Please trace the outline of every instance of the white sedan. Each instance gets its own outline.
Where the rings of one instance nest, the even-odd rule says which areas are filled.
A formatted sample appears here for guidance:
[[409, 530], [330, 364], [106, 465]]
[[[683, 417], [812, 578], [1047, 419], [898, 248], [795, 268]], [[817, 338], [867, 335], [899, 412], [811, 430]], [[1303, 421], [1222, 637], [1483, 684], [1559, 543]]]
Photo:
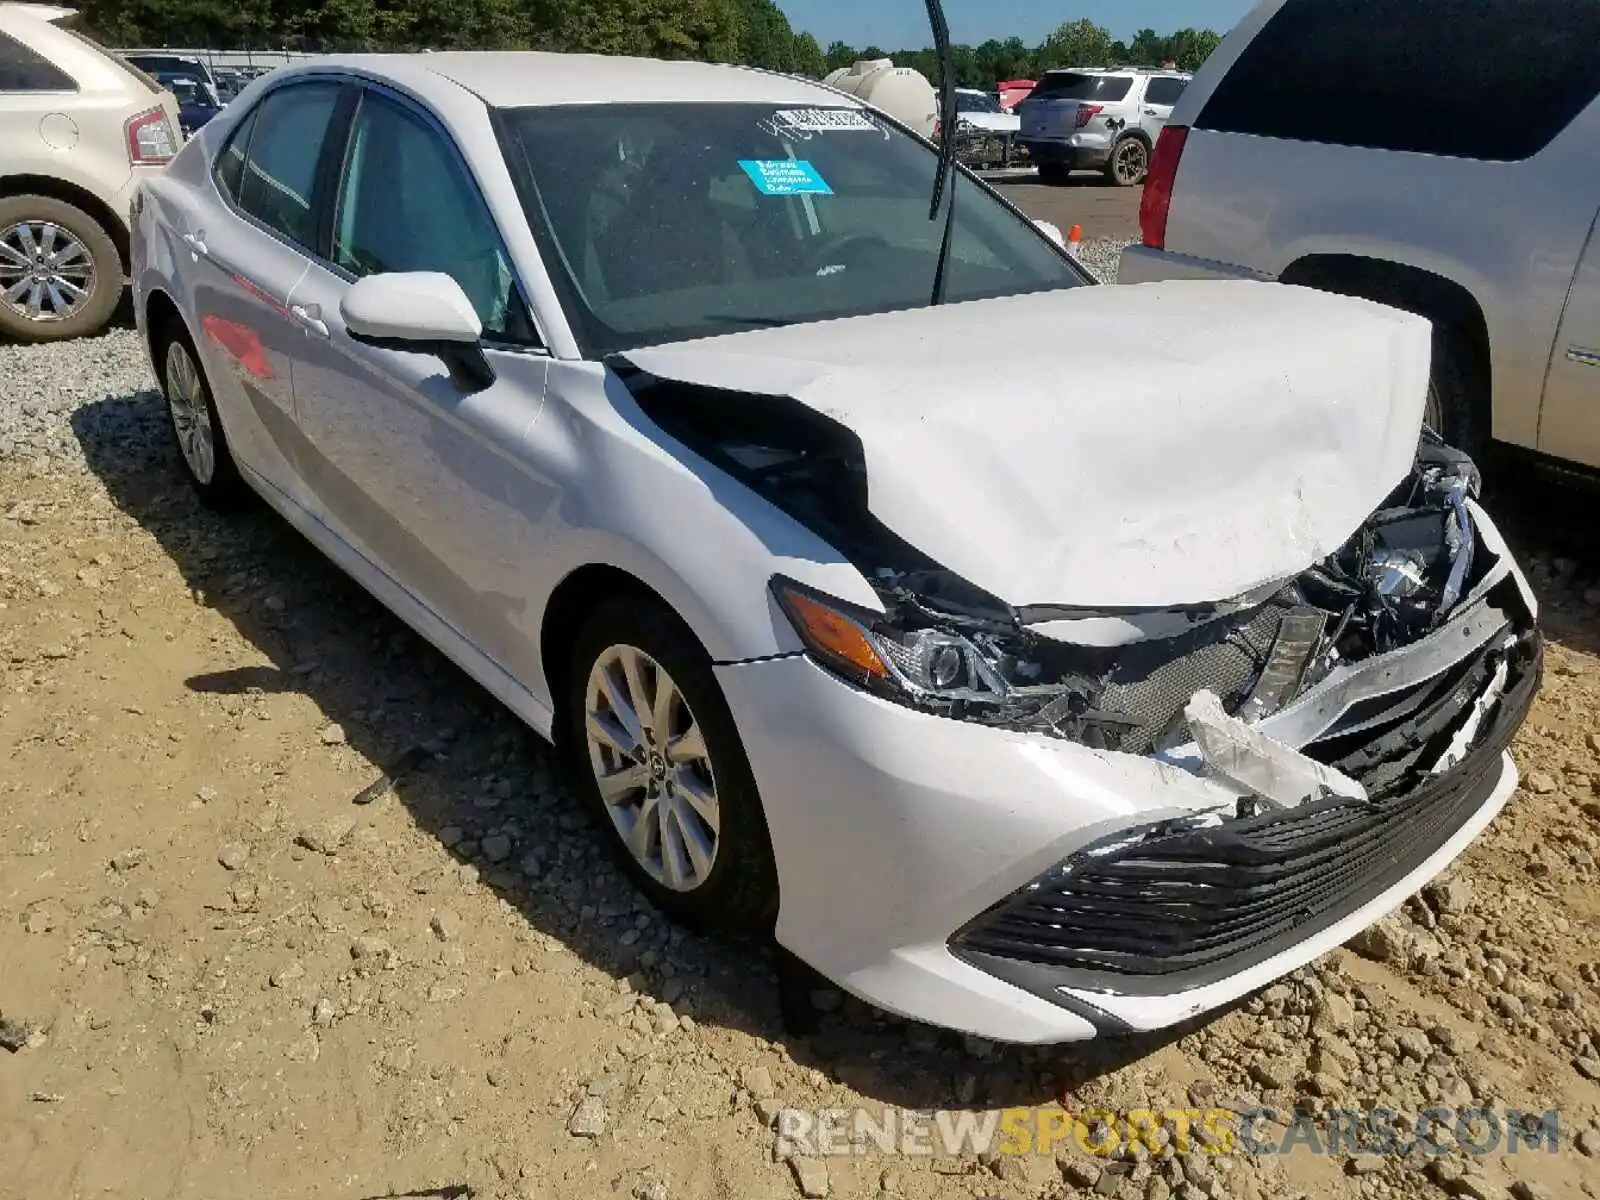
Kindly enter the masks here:
[[[1042, 231], [965, 172], [943, 189], [936, 151], [871, 110], [816, 84], [733, 67], [606, 58], [443, 53], [326, 59], [279, 70], [248, 88], [140, 192], [133, 239], [135, 312], [168, 401], [183, 468], [209, 503], [263, 499], [575, 763], [583, 795], [643, 892], [681, 921], [762, 931], [847, 990], [890, 1011], [1003, 1040], [1047, 1043], [1168, 1025], [1233, 1000], [1346, 939], [1437, 874], [1492, 818], [1516, 784], [1506, 748], [1536, 689], [1542, 650], [1528, 586], [1476, 500], [1476, 471], [1421, 429], [1431, 342], [1425, 321], [1362, 301], [1244, 282], [1096, 288]], [[973, 349], [1006, 337], [1004, 359]]]

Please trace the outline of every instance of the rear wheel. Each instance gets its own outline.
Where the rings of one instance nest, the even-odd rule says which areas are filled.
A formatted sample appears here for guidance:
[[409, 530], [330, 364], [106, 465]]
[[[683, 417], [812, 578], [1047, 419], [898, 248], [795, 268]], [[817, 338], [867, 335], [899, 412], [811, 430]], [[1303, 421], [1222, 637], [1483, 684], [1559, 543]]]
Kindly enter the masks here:
[[165, 327], [157, 345], [157, 356], [173, 439], [186, 475], [204, 503], [221, 511], [239, 508], [249, 499], [250, 492], [239, 474], [195, 349], [187, 334], [174, 320]]
[[1135, 186], [1144, 182], [1148, 174], [1150, 157], [1149, 149], [1141, 138], [1129, 135], [1114, 146], [1106, 169], [1107, 177], [1113, 184], [1122, 187]]
[[48, 196], [22, 195], [0, 199], [0, 332], [20, 341], [43, 342], [63, 340], [100, 332], [110, 319], [122, 293], [123, 267], [111, 235], [92, 216], [77, 207]]
[[625, 870], [657, 906], [691, 927], [746, 931], [770, 931], [777, 904], [777, 880], [767, 829], [756, 785], [738, 733], [704, 650], [672, 613], [644, 597], [626, 597], [601, 606], [578, 637], [565, 696], [564, 723], [580, 792], [600, 819]]

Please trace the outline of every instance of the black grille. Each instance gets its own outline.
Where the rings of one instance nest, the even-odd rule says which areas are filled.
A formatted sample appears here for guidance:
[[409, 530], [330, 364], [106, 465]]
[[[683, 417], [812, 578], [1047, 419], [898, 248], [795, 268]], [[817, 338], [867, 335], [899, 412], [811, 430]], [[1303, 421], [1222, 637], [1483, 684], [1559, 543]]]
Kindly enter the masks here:
[[1208, 688], [1222, 700], [1226, 710], [1233, 713], [1259, 680], [1286, 618], [1322, 617], [1320, 611], [1297, 603], [1291, 595], [1280, 596], [1239, 621], [1220, 620], [1175, 643], [1183, 652], [1153, 664], [1135, 652], [1126, 653], [1098, 698], [1097, 708], [1126, 717], [1136, 723], [1121, 734], [1115, 748], [1124, 753], [1143, 754], [1173, 742], [1172, 731], [1186, 732], [1183, 710], [1197, 691]]
[[1483, 804], [1495, 781], [1498, 758], [1525, 716], [1538, 687], [1543, 646], [1531, 634], [1513, 651], [1509, 687], [1467, 761], [1421, 788], [1369, 802], [1329, 801], [1199, 829], [1162, 824], [1120, 834], [1116, 848], [1077, 855], [982, 916], [952, 939], [952, 950], [988, 969], [1008, 963], [1028, 963], [1073, 973], [1072, 985], [1138, 992], [1138, 977], [1149, 977], [1164, 990], [1179, 990], [1260, 961], [1351, 913], [1424, 862]]

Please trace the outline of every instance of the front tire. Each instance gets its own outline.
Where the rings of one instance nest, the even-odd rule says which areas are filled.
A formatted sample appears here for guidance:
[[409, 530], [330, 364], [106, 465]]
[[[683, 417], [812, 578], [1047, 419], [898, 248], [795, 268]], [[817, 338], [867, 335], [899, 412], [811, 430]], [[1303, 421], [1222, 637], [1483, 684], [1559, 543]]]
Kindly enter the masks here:
[[1108, 180], [1113, 184], [1120, 187], [1136, 186], [1144, 182], [1148, 175], [1150, 156], [1149, 148], [1140, 137], [1129, 136], [1117, 143], [1113, 148], [1106, 170]]
[[186, 331], [173, 320], [162, 331], [156, 343], [156, 353], [174, 446], [189, 481], [205, 504], [220, 511], [233, 511], [245, 506], [251, 494], [239, 473], [196, 350]]
[[1480, 457], [1488, 447], [1490, 432], [1484, 419], [1488, 409], [1483, 367], [1466, 339], [1452, 327], [1434, 322], [1432, 371], [1424, 421], [1448, 444], [1474, 458]]
[[678, 618], [652, 600], [628, 597], [602, 604], [579, 635], [568, 677], [562, 718], [579, 791], [607, 831], [622, 866], [651, 901], [679, 921], [694, 928], [768, 933], [777, 912], [777, 878], [762, 805], [742, 743], [705, 651]]
[[0, 333], [19, 341], [39, 343], [66, 340], [100, 332], [110, 320], [123, 291], [123, 265], [115, 243], [101, 223], [81, 209], [52, 197], [28, 194], [0, 199]]

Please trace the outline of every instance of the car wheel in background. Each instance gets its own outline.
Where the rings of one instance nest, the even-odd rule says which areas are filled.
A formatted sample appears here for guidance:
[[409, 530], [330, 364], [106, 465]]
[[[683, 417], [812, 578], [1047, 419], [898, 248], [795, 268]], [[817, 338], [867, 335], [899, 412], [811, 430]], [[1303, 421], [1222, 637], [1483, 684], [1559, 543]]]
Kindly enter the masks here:
[[777, 880], [765, 819], [750, 766], [709, 659], [689, 630], [670, 611], [645, 598], [625, 597], [600, 606], [578, 637], [561, 714], [578, 788], [608, 833], [625, 869], [656, 906], [692, 927], [762, 932], [770, 929], [777, 907]]
[[1135, 186], [1144, 182], [1148, 174], [1150, 158], [1149, 148], [1141, 138], [1128, 135], [1114, 146], [1106, 169], [1107, 177], [1113, 184], [1123, 187]]
[[1480, 457], [1489, 445], [1490, 433], [1486, 419], [1488, 408], [1483, 366], [1465, 338], [1451, 327], [1435, 322], [1433, 336], [1433, 364], [1424, 422], [1453, 447], [1473, 457]]
[[100, 332], [110, 319], [123, 291], [123, 266], [114, 242], [99, 222], [79, 208], [48, 196], [20, 195], [0, 199], [0, 334], [22, 341], [39, 342], [63, 340]]
[[169, 424], [183, 469], [204, 503], [221, 511], [240, 508], [251, 495], [238, 472], [193, 343], [174, 318], [157, 336], [155, 361], [159, 364], [162, 389], [166, 397]]

